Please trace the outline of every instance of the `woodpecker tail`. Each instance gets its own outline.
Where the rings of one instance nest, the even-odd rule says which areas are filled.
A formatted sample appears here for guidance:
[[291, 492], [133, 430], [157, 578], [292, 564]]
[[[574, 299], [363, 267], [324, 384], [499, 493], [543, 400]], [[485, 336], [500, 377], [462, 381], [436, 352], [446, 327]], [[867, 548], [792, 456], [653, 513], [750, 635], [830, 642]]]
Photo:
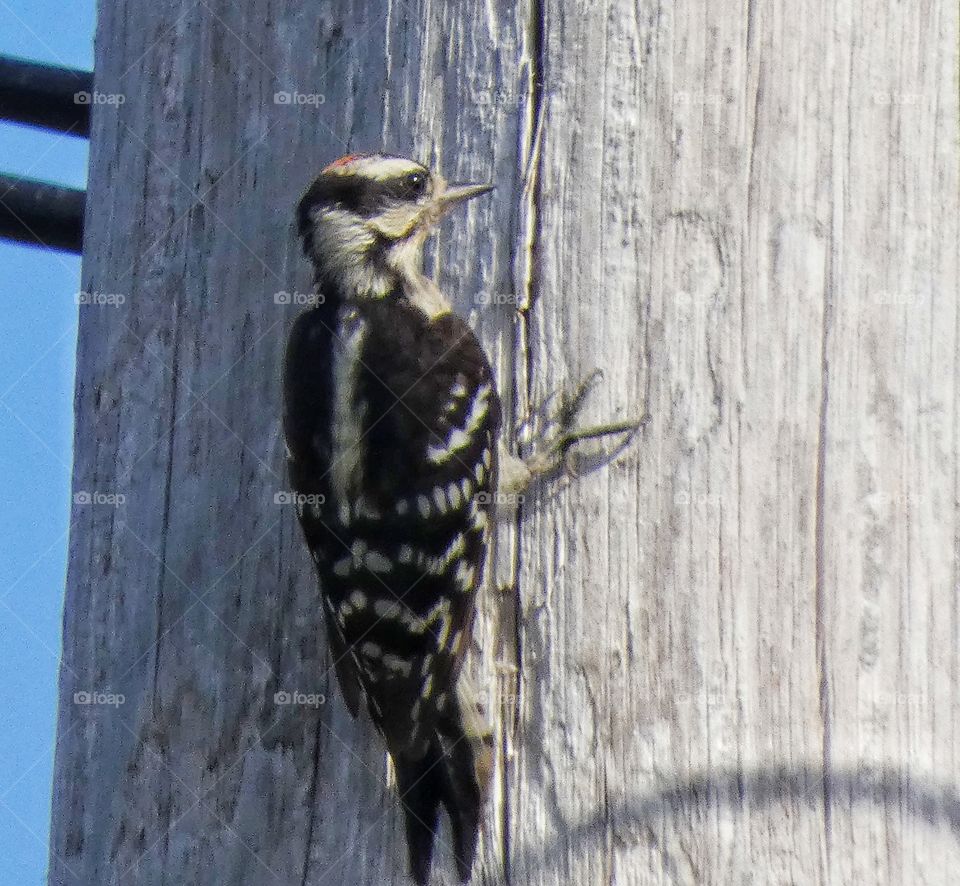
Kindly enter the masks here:
[[425, 755], [417, 760], [401, 757], [394, 760], [399, 794], [404, 808], [410, 875], [418, 886], [427, 886], [430, 876], [434, 840], [437, 833], [440, 805], [445, 808], [450, 819], [454, 853], [460, 882], [469, 882], [477, 846], [480, 822], [492, 767], [492, 735], [473, 701], [464, 704], [462, 687], [458, 687], [458, 711], [441, 719]]

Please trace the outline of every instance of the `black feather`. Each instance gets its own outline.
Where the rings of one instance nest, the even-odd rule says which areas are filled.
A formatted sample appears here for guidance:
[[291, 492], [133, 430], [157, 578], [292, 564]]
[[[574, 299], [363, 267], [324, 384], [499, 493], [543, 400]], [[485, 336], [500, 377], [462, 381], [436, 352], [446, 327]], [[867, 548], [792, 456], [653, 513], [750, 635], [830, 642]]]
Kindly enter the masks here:
[[418, 760], [395, 759], [399, 793], [404, 810], [410, 874], [418, 886], [426, 886], [429, 880], [435, 839], [438, 832], [438, 813], [441, 805], [446, 809], [451, 824], [454, 857], [461, 882], [469, 882], [477, 846], [484, 791], [476, 776], [475, 746], [458, 725], [446, 730], [449, 734], [438, 734], [423, 757]]

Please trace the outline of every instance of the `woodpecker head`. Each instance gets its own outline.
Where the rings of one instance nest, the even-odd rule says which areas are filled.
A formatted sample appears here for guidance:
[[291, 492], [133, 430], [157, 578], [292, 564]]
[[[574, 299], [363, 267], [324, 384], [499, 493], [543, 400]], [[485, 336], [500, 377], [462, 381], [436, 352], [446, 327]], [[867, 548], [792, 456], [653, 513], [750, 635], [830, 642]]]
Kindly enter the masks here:
[[399, 287], [422, 278], [422, 251], [425, 240], [448, 211], [466, 200], [489, 192], [493, 186], [482, 184], [448, 184], [442, 176], [411, 160], [383, 155], [348, 155], [327, 166], [306, 192], [298, 207], [298, 225], [305, 252], [314, 263], [321, 286], [333, 286], [348, 298], [384, 297]]

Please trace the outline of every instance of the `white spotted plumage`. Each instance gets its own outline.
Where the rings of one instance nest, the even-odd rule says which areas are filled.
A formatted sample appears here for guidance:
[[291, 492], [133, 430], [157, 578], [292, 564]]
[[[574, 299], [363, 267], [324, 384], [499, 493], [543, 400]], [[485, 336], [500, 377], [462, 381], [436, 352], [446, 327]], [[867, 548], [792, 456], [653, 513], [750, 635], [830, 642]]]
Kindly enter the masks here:
[[452, 428], [448, 437], [443, 445], [430, 444], [427, 449], [427, 460], [435, 464], [442, 464], [455, 456], [459, 452], [469, 446], [474, 439], [479, 427], [488, 414], [490, 397], [492, 390], [490, 383], [484, 383], [475, 392], [469, 409], [462, 425]]
[[[454, 796], [436, 797], [437, 788], [418, 782], [419, 800], [406, 795], [408, 826], [415, 808], [431, 821], [430, 802], [445, 804], [455, 825], [463, 823], [462, 837], [455, 837], [459, 878], [464, 881], [475, 847], [483, 787], [475, 770], [449, 751], [441, 735], [474, 742], [475, 736], [460, 716], [472, 703], [448, 704], [460, 698], [461, 648], [472, 627], [475, 592], [489, 531], [485, 495], [492, 480], [490, 444], [499, 430], [500, 410], [489, 362], [479, 341], [422, 267], [422, 248], [430, 231], [449, 208], [488, 189], [484, 186], [453, 186], [414, 161], [375, 155], [349, 155], [327, 166], [299, 202], [297, 220], [305, 251], [314, 265], [319, 303], [301, 314], [291, 335], [284, 377], [285, 422], [292, 481], [298, 492], [324, 493], [326, 501], [297, 510], [317, 568], [339, 678], [350, 712], [356, 714], [363, 696], [396, 764], [399, 783], [428, 752], [442, 755]], [[411, 843], [411, 871], [417, 884], [429, 881], [429, 845]]]
[[378, 551], [369, 551], [365, 554], [364, 563], [367, 569], [375, 573], [388, 573], [392, 571], [393, 567], [392, 561], [386, 556]]

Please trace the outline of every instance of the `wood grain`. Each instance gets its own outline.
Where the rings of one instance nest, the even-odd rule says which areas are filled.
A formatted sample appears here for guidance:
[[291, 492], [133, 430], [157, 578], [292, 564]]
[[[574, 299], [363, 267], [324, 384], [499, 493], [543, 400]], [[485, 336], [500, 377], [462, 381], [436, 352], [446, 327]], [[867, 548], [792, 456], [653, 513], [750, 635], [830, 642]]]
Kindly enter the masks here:
[[[283, 339], [310, 280], [292, 228], [292, 206], [321, 166], [348, 150], [385, 149], [438, 164], [449, 177], [494, 180], [497, 194], [446, 225], [431, 256], [443, 287], [481, 331], [515, 423], [550, 392], [599, 367], [605, 373], [584, 420], [652, 415], [641, 437], [606, 468], [536, 489], [499, 533], [473, 668], [497, 716], [500, 756], [477, 884], [949, 884], [960, 864], [960, 659], [960, 477], [957, 11], [942, 4], [731, 4], [661, 6], [617, 0], [505, 2], [127, 2], [99, 5], [95, 87], [126, 102], [94, 106], [83, 290], [125, 297], [82, 307], [77, 363], [74, 527], [70, 541], [49, 880], [50, 884], [405, 884], [401, 823], [380, 744], [366, 721], [352, 722], [331, 679], [312, 570], [285, 495], [278, 380]], [[76, 704], [81, 692], [113, 693], [115, 703]], [[435, 880], [454, 883], [444, 845]]]

